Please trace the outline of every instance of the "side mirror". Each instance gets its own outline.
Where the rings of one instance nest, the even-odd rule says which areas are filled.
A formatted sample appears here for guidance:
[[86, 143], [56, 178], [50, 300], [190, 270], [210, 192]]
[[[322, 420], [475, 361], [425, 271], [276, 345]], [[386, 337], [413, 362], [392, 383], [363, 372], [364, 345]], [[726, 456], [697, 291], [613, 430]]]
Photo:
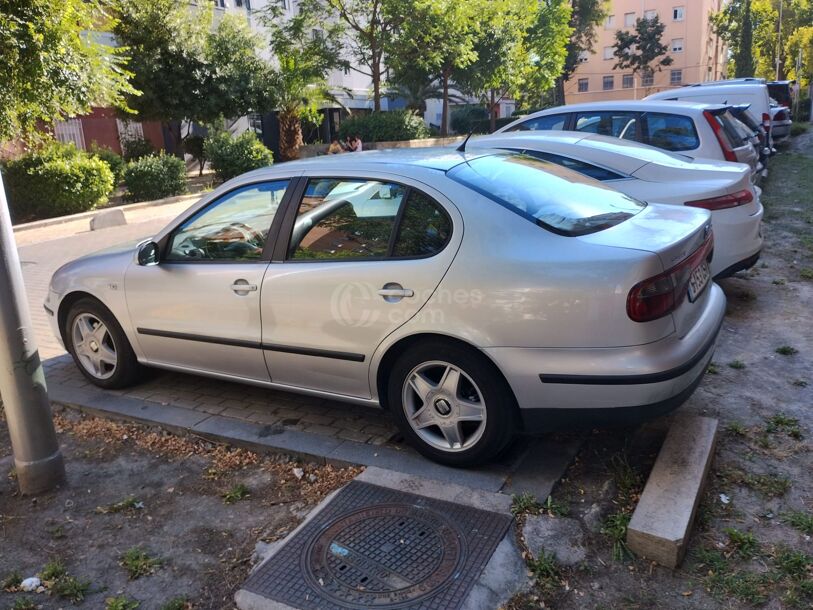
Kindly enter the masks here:
[[137, 253], [137, 261], [140, 266], [148, 266], [157, 265], [159, 262], [159, 249], [158, 244], [152, 241], [141, 243]]

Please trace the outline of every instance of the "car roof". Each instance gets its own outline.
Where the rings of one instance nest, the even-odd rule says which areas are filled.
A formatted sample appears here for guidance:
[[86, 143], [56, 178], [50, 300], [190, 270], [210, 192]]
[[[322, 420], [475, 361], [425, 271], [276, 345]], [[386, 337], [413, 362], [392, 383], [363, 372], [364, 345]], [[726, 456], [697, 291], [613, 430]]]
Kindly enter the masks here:
[[656, 99], [664, 97], [687, 95], [708, 95], [716, 90], [725, 91], [726, 94], [760, 92], [767, 91], [767, 85], [763, 83], [748, 81], [750, 82], [742, 82], [711, 84], [704, 83], [687, 86], [674, 89], [669, 89], [652, 94], [644, 99]]

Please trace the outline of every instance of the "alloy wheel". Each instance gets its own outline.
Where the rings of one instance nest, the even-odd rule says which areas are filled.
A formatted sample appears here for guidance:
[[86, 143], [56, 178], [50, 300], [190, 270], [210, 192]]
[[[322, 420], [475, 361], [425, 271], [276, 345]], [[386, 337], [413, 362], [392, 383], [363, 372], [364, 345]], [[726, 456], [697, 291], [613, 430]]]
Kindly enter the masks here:
[[88, 313], [80, 313], [73, 321], [71, 332], [72, 345], [77, 358], [82, 366], [89, 374], [98, 379], [108, 379], [115, 373], [118, 362], [117, 350], [112, 337], [106, 325], [95, 315]]

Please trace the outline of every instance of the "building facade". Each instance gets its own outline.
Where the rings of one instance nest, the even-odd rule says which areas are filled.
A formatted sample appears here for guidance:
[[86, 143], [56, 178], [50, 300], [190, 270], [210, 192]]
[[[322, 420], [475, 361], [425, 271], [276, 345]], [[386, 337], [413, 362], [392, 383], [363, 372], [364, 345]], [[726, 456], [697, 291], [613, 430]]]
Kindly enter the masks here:
[[[584, 53], [575, 72], [565, 85], [566, 104], [610, 100], [639, 99], [654, 92], [698, 82], [723, 78], [727, 57], [727, 50], [723, 42], [713, 31], [709, 16], [722, 8], [723, 0], [611, 0], [605, 22], [596, 29], [597, 37], [593, 53]], [[649, 74], [634, 74], [629, 70], [614, 69], [617, 60], [614, 55], [615, 33], [619, 30], [633, 30], [638, 18], [653, 18], [656, 14], [665, 27], [661, 42], [668, 47], [668, 54], [673, 60], [672, 64]]]

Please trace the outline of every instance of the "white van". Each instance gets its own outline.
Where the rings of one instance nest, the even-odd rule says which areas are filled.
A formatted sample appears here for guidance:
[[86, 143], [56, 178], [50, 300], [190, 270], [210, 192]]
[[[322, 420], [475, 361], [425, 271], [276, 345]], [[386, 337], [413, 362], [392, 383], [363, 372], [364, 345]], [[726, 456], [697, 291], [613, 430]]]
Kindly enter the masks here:
[[725, 81], [711, 81], [659, 92], [646, 97], [645, 100], [654, 100], [685, 101], [733, 105], [750, 104], [749, 112], [756, 120], [762, 124], [769, 138], [772, 147], [771, 131], [772, 123], [771, 117], [770, 100], [767, 84], [761, 79], [732, 79]]

